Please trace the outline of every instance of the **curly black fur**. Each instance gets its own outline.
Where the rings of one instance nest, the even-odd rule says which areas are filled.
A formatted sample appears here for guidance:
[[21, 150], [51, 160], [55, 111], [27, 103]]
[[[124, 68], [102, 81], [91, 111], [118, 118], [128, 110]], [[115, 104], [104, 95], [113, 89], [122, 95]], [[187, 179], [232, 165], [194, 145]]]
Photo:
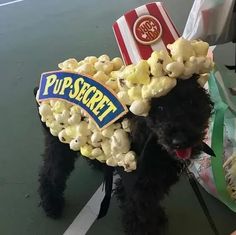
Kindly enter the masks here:
[[64, 204], [64, 198], [63, 196], [66, 185], [66, 180], [70, 173], [74, 168], [74, 163], [77, 156], [76, 152], [70, 150], [69, 146], [59, 142], [57, 137], [52, 136], [48, 130], [45, 125], [44, 128], [45, 140], [45, 144], [44, 163], [39, 174], [39, 184], [40, 182], [39, 192], [41, 199], [41, 204], [45, 211], [48, 216], [55, 218], [59, 217], [61, 215]]
[[[151, 109], [148, 117], [139, 117], [128, 114], [132, 124], [131, 132], [132, 148], [138, 155], [138, 166], [136, 171], [129, 173], [124, 172], [122, 168], [116, 168], [120, 178], [116, 183], [116, 195], [120, 202], [120, 206], [123, 212], [123, 221], [125, 233], [131, 235], [158, 235], [164, 233], [167, 220], [164, 210], [161, 205], [161, 201], [169, 191], [170, 187], [177, 182], [183, 168], [182, 162], [175, 155], [175, 150], [192, 147], [193, 151], [192, 157], [194, 157], [203, 149], [202, 145], [213, 105], [207, 93], [196, 81], [196, 76], [186, 80], [179, 80], [177, 86], [169, 93], [165, 96], [151, 99]], [[77, 153], [71, 151], [67, 145], [61, 143], [45, 129], [46, 140], [46, 144], [44, 164], [40, 174], [40, 194], [43, 208], [49, 216], [55, 217], [60, 215], [63, 204], [63, 194], [66, 179], [72, 170]]]

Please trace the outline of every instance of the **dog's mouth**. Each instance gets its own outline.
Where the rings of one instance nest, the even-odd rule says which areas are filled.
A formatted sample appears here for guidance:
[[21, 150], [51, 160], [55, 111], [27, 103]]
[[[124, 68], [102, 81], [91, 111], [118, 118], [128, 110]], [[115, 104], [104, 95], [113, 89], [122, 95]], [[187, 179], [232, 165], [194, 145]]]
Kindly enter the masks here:
[[190, 158], [192, 154], [192, 148], [190, 147], [183, 149], [175, 149], [174, 151], [177, 157], [182, 160], [186, 160]]

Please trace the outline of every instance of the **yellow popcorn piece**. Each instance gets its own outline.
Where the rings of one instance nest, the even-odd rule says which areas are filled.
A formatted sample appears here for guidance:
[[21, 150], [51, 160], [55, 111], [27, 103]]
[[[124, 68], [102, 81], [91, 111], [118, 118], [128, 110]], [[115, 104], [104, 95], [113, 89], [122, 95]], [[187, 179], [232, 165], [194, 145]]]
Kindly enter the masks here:
[[125, 118], [122, 122], [121, 124], [123, 129], [127, 132], [131, 132], [130, 125], [131, 127], [129, 119]]
[[70, 149], [74, 151], [79, 151], [81, 146], [80, 145], [77, 141], [73, 139], [70, 143]]
[[184, 67], [185, 68], [183, 63], [181, 62], [176, 61], [172, 62], [168, 64], [167, 63], [166, 69], [168, 72], [168, 76], [175, 78], [179, 77], [184, 71]]
[[54, 136], [58, 136], [59, 132], [58, 131], [51, 128], [50, 129], [50, 133]]
[[131, 65], [125, 66], [123, 70], [120, 71], [122, 72], [116, 71], [112, 73], [119, 75], [118, 76], [124, 79], [126, 79], [126, 77], [135, 72], [135, 65], [133, 64], [129, 64]]
[[102, 141], [101, 146], [103, 151], [106, 156], [110, 156], [111, 154], [111, 144], [109, 139], [105, 139], [107, 140]]
[[156, 77], [164, 76], [166, 72], [165, 69], [167, 64], [171, 63], [172, 61], [171, 57], [169, 55], [166, 51], [160, 50], [162, 51], [156, 51], [152, 52], [151, 56], [147, 61], [150, 67], [150, 71], [153, 76]]
[[39, 111], [40, 115], [46, 118], [47, 117], [52, 116], [53, 113], [52, 112], [50, 105], [46, 103], [42, 103], [39, 107]]
[[179, 77], [182, 79], [186, 79], [191, 77], [194, 73], [198, 73], [198, 67], [197, 58], [193, 56], [184, 64], [184, 69], [183, 74]]
[[96, 158], [97, 160], [103, 163], [106, 162], [107, 157], [103, 154], [102, 154], [97, 157]]
[[150, 81], [150, 76], [149, 78], [150, 73], [149, 69], [149, 65], [146, 60], [141, 60], [131, 71], [126, 78], [127, 80], [135, 84], [148, 84]]
[[130, 147], [130, 140], [129, 136], [125, 130], [121, 129], [116, 129], [112, 137], [111, 138], [111, 151], [112, 155], [115, 155], [121, 153], [127, 153], [129, 151]]
[[183, 38], [179, 38], [172, 44], [170, 44], [166, 47], [171, 50], [170, 51], [173, 59], [179, 61], [179, 60], [183, 62], [187, 61], [192, 56], [196, 56], [196, 54], [192, 45], [191, 46], [191, 41], [187, 40]]
[[161, 59], [159, 59], [159, 57], [157, 53], [158, 52], [153, 52], [151, 57], [148, 60], [148, 62], [150, 66], [150, 71], [153, 76], [157, 77], [165, 75], [164, 74], [163, 67], [162, 63], [163, 65], [163, 60]]
[[169, 76], [164, 76], [162, 77], [156, 78], [152, 78], [151, 82], [147, 85], [144, 85], [142, 88], [142, 97], [145, 99], [149, 99], [153, 97], [160, 97], [166, 95], [169, 91], [175, 87], [177, 83], [176, 79], [168, 77]]
[[59, 132], [58, 136], [60, 141], [64, 143], [71, 143], [69, 142], [73, 139], [67, 135], [65, 130], [63, 130]]
[[59, 101], [59, 100], [55, 102], [52, 108], [52, 111], [56, 113], [61, 113], [65, 110], [67, 109], [65, 102], [61, 101]]
[[114, 131], [114, 127], [115, 126], [111, 125], [109, 126], [103, 130], [102, 131], [102, 135], [105, 137], [109, 138], [113, 135]]
[[72, 114], [68, 120], [68, 124], [72, 125], [79, 124], [81, 120], [81, 115], [79, 114], [73, 114], [73, 116]]
[[118, 86], [117, 79], [115, 78], [111, 78], [104, 84], [106, 85], [116, 92], [118, 91]]
[[210, 59], [212, 58], [204, 57], [198, 57], [196, 58], [197, 62], [198, 72], [200, 74], [209, 73], [214, 67], [214, 62]]
[[100, 82], [105, 83], [109, 80], [109, 76], [106, 75], [105, 72], [101, 71], [98, 71], [94, 74], [93, 79], [94, 79]]
[[121, 103], [128, 105], [130, 105], [132, 101], [131, 100], [129, 95], [127, 91], [119, 91], [117, 94], [117, 96]]
[[85, 58], [84, 61], [85, 62], [92, 64], [95, 64], [98, 60], [99, 59], [95, 56], [89, 56]]
[[74, 138], [72, 139], [76, 138], [77, 134], [77, 128], [74, 124], [74, 126], [67, 126], [65, 129], [66, 134], [71, 138]]
[[127, 163], [135, 160], [135, 157], [136, 155], [134, 151], [130, 151], [125, 155], [124, 162]]
[[83, 60], [79, 61], [78, 62], [78, 67], [84, 64], [86, 62]]
[[111, 61], [113, 65], [113, 70], [118, 70], [123, 66], [123, 62], [121, 58], [117, 57], [113, 58], [115, 59], [111, 59], [113, 60]]
[[96, 69], [95, 69], [93, 64], [89, 63], [85, 63], [83, 64], [76, 69], [75, 71], [78, 73], [84, 74], [88, 76], [92, 76], [96, 73]]
[[76, 105], [73, 105], [70, 109], [70, 113], [71, 115], [76, 114], [80, 114], [81, 110], [80, 112], [81, 109]]
[[[127, 80], [125, 78], [127, 75], [128, 74], [126, 70], [119, 70], [117, 71], [112, 71], [110, 74], [110, 78], [112, 78], [116, 80], [117, 82], [118, 87], [118, 91], [127, 91], [128, 87], [127, 86]], [[128, 65], [126, 68], [129, 67]]]
[[42, 122], [46, 122], [46, 118], [43, 116], [41, 116], [41, 120]]
[[91, 136], [91, 140], [92, 144], [94, 144], [101, 143], [101, 142], [103, 139], [103, 137], [100, 131], [96, 131], [98, 132], [94, 132]]
[[98, 57], [99, 62], [100, 61], [110, 61], [110, 57], [108, 55], [104, 54]]
[[97, 131], [98, 130], [97, 126], [93, 120], [91, 119], [89, 119], [88, 124], [88, 129], [93, 132]]
[[107, 158], [106, 164], [112, 166], [118, 166], [116, 165], [123, 167], [126, 172], [130, 172], [136, 169], [137, 165], [136, 159], [136, 155], [135, 152], [131, 151], [127, 152], [129, 153], [123, 154], [118, 154], [115, 156], [108, 159]]
[[137, 165], [136, 160], [136, 153], [134, 151], [130, 151], [125, 155], [124, 162], [124, 167], [126, 172], [130, 172], [134, 170], [136, 170]]
[[56, 121], [54, 121], [50, 124], [50, 128], [54, 130], [54, 131], [59, 133], [59, 132], [65, 127]]
[[132, 113], [138, 116], [147, 116], [150, 109], [150, 105], [148, 100], [142, 99], [138, 100], [134, 100], [129, 109]]
[[199, 40], [193, 40], [192, 42], [191, 40], [191, 45], [192, 45], [195, 52], [196, 56], [207, 56], [209, 47], [209, 44], [206, 42]]
[[100, 149], [102, 148], [95, 148], [93, 149], [91, 155], [92, 153], [92, 157], [96, 158], [102, 155], [104, 155], [102, 150]]
[[137, 100], [142, 98], [142, 94], [141, 89], [143, 89], [139, 86], [134, 86], [136, 87], [133, 87], [128, 90], [128, 94], [131, 100], [134, 101], [132, 100]]
[[87, 144], [83, 146], [80, 148], [80, 150], [81, 154], [86, 157], [91, 157], [93, 148], [92, 147], [92, 146]]
[[56, 102], [56, 100], [50, 100], [49, 103], [51, 107], [55, 107], [54, 106]]
[[46, 120], [46, 126], [50, 128], [53, 124], [55, 120], [53, 118], [49, 118], [47, 119]]
[[59, 123], [63, 125], [67, 124], [68, 123], [68, 119], [70, 116], [69, 111], [65, 109], [65, 110], [62, 111], [62, 113], [54, 113], [55, 120]]
[[88, 136], [92, 133], [91, 132], [88, 128], [88, 123], [85, 121], [81, 121], [77, 127], [76, 126], [77, 134], [80, 136]]
[[107, 74], [111, 73], [111, 72], [113, 69], [113, 63], [111, 61], [107, 60], [100, 59], [100, 56], [98, 60], [94, 65], [94, 66], [97, 71], [102, 71]]
[[117, 163], [114, 158], [110, 157], [112, 158], [107, 159], [106, 162], [107, 165], [110, 166], [114, 167], [117, 166]]
[[80, 112], [82, 116], [83, 117], [87, 117], [88, 116], [86, 111], [83, 109], [81, 109]]
[[133, 172], [131, 171], [136, 170], [137, 166], [137, 162], [135, 161], [133, 161], [128, 164], [124, 164], [124, 170], [127, 172]]
[[76, 59], [72, 58], [71, 58], [69, 59], [68, 59], [63, 62], [59, 64], [58, 65], [59, 68], [65, 71], [69, 71], [67, 70], [71, 71], [75, 70], [78, 66], [78, 61]]
[[79, 151], [81, 146], [84, 146], [85, 145], [87, 141], [87, 137], [83, 137], [79, 136], [75, 138], [70, 141], [70, 149], [74, 150], [75, 151]]

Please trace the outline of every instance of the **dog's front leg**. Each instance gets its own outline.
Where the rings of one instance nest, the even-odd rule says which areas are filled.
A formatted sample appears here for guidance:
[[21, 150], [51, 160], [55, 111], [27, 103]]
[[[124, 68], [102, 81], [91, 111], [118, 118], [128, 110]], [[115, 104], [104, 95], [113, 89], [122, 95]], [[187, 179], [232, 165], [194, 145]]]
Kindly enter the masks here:
[[70, 150], [69, 146], [60, 142], [57, 137], [52, 136], [48, 129], [43, 123], [44, 128], [45, 140], [45, 145], [44, 160], [43, 165], [40, 171], [39, 178], [40, 185], [39, 188], [39, 192], [41, 200], [41, 204], [46, 214], [51, 217], [56, 218], [61, 215], [64, 204], [64, 192], [66, 185], [66, 180], [72, 170], [73, 170], [74, 166], [75, 159], [77, 156], [76, 152]]
[[[160, 205], [160, 201], [163, 197], [163, 191], [159, 191], [157, 188], [153, 188], [154, 185], [147, 179], [143, 178], [143, 180], [137, 183], [132, 187], [129, 180], [128, 181], [126, 177], [122, 178], [117, 183], [116, 194], [120, 202], [122, 213], [122, 220], [125, 232], [128, 235], [159, 235], [164, 234], [167, 222], [167, 218], [163, 209]], [[127, 177], [130, 178], [130, 176]]]

